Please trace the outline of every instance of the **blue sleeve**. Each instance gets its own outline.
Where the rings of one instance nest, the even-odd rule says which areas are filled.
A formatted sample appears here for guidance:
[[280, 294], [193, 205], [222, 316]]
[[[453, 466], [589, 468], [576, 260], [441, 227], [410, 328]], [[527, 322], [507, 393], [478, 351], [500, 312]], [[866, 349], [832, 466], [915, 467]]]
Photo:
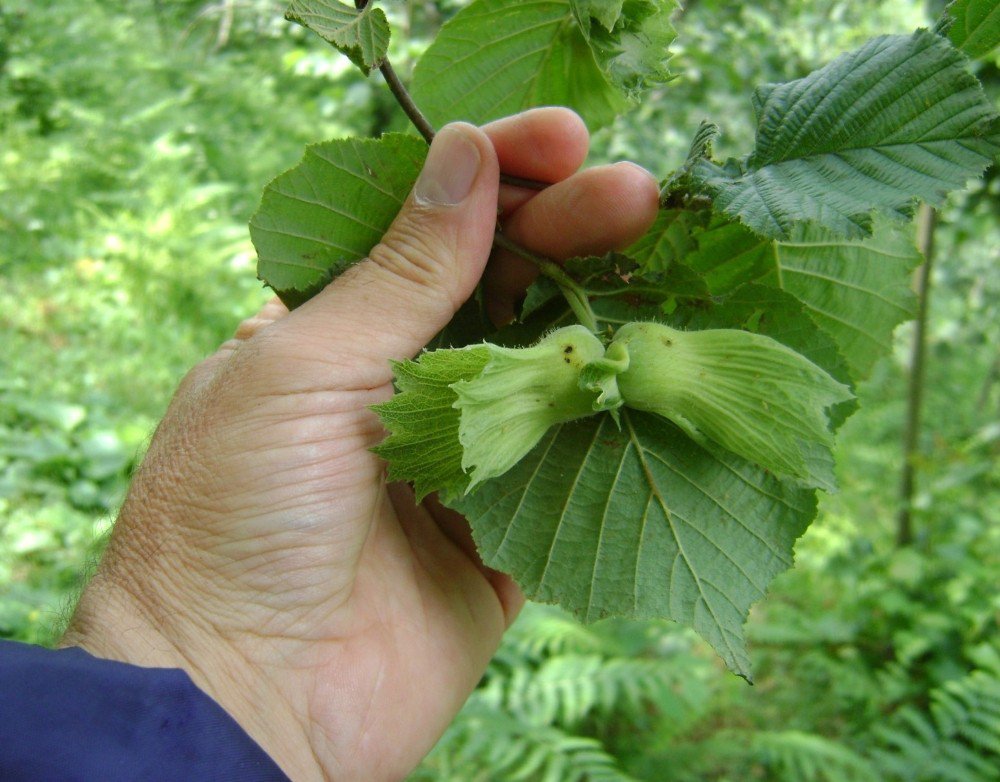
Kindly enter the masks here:
[[58, 780], [62, 782], [185, 782], [189, 780], [257, 782], [288, 781], [282, 771], [232, 718], [217, 703], [196, 687], [185, 672], [175, 669], [147, 668], [96, 658], [78, 648], [55, 650], [0, 640], [0, 780]]

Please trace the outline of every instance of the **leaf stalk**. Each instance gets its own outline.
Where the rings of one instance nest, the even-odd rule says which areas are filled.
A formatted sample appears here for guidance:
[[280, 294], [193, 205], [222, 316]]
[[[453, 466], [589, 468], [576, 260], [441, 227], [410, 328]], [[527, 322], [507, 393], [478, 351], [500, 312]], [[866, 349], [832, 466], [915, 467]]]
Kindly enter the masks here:
[[415, 103], [396, 73], [389, 60], [385, 58], [380, 65], [379, 68], [392, 94], [411, 122], [428, 144], [432, 143], [436, 131]]
[[581, 324], [595, 334], [598, 330], [597, 319], [591, 307], [586, 291], [564, 271], [559, 264], [547, 258], [533, 253], [507, 237], [498, 228], [495, 232], [493, 241], [494, 247], [505, 249], [534, 264], [542, 275], [552, 280], [557, 286]]

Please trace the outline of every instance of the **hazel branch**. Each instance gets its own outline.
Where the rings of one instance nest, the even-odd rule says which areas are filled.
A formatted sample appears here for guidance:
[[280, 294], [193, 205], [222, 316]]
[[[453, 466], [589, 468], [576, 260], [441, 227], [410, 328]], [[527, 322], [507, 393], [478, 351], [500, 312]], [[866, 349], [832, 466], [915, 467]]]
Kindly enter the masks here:
[[[507, 250], [533, 263], [542, 275], [554, 281], [581, 324], [593, 332], [597, 332], [597, 321], [586, 293], [556, 262], [532, 252], [505, 236], [497, 226], [494, 234], [493, 247]], [[392, 94], [411, 122], [429, 145], [435, 136], [435, 129], [416, 104], [386, 56], [378, 66]], [[505, 184], [536, 190], [545, 189], [549, 184], [529, 179], [501, 174], [500, 181]], [[355, 0], [356, 7], [363, 10], [368, 4], [368, 0]]]
[[[411, 122], [428, 144], [432, 142], [436, 131], [416, 104], [403, 84], [388, 59], [384, 58], [379, 68], [392, 94]], [[548, 187], [548, 183], [501, 173], [500, 178], [501, 183], [517, 187], [540, 191]]]
[[[436, 131], [416, 104], [386, 56], [379, 65], [379, 69], [398, 104], [403, 110], [411, 122], [428, 144], [432, 142]], [[503, 184], [539, 191], [548, 187], [549, 183], [501, 173], [500, 180]], [[355, 0], [356, 9], [362, 10], [368, 6], [370, 0]]]
[[434, 129], [415, 103], [386, 57], [378, 67], [381, 72], [392, 94], [411, 122], [429, 145], [436, 134]]

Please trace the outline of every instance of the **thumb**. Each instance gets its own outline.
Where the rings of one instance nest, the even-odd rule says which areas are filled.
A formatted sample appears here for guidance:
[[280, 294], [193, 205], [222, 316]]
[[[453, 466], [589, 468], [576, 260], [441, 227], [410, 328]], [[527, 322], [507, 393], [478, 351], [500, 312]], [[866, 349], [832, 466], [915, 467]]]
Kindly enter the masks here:
[[434, 138], [421, 174], [401, 210], [380, 243], [372, 249], [369, 258], [349, 269], [318, 295], [279, 322], [285, 335], [307, 349], [315, 345], [314, 355], [352, 369], [358, 379], [370, 388], [387, 382], [391, 376], [388, 359], [411, 358], [444, 326], [475, 289], [489, 256], [497, 214], [499, 168], [493, 145], [483, 132], [470, 124], [456, 123], [444, 127]]

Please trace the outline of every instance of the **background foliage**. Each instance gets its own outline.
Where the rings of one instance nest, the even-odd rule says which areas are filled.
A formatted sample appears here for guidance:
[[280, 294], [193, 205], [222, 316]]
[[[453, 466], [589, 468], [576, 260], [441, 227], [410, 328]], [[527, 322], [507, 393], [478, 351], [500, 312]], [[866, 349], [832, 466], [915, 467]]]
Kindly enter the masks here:
[[[255, 281], [246, 225], [265, 182], [297, 161], [306, 142], [405, 127], [383, 89], [305, 31], [282, 20], [283, 3], [266, 1], [60, 0], [42, 12], [28, 0], [2, 0], [0, 9], [0, 321], [0, 637], [50, 643], [122, 496], [128, 475], [179, 377], [267, 297]], [[1000, 181], [995, 170], [983, 185], [946, 206], [937, 238], [939, 258], [932, 301], [930, 360], [913, 547], [896, 548], [893, 534], [909, 328], [899, 329], [895, 359], [882, 362], [860, 391], [862, 407], [838, 436], [839, 495], [824, 498], [821, 515], [796, 548], [797, 566], [778, 580], [747, 626], [757, 683], [753, 689], [723, 671], [703, 642], [669, 624], [606, 622], [584, 627], [550, 608], [529, 607], [497, 656], [476, 695], [414, 779], [887, 780], [981, 780], [1000, 778], [1000, 602], [995, 585], [1000, 566], [1000, 311]], [[797, 78], [876, 33], [908, 31], [938, 15], [941, 4], [790, 0], [750, 3], [696, 0], [683, 12], [671, 67], [680, 77], [595, 136], [592, 161], [628, 156], [661, 174], [679, 165], [701, 118], [747, 117], [749, 88], [759, 83]], [[437, 26], [463, 4], [440, 2], [385, 3], [396, 31], [393, 58], [403, 73]], [[722, 156], [751, 148], [750, 123], [731, 122], [716, 147]], [[1000, 92], [997, 54], [979, 65], [979, 76], [995, 100]]]

